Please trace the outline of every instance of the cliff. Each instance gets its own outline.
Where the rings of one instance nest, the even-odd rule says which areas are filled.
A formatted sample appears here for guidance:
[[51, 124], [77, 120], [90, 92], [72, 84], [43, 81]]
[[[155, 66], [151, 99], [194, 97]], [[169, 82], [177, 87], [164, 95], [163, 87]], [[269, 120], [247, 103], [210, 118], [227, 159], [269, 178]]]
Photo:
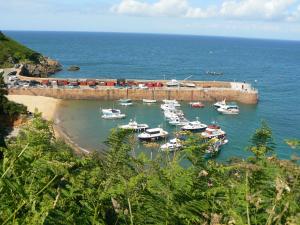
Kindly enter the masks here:
[[0, 31], [0, 68], [6, 68], [15, 66], [17, 64], [23, 64], [24, 66], [21, 72], [21, 74], [25, 76], [42, 77], [46, 77], [57, 72], [61, 70], [61, 66], [59, 62], [44, 56], [39, 53], [32, 50], [17, 42], [10, 38], [5, 35]]

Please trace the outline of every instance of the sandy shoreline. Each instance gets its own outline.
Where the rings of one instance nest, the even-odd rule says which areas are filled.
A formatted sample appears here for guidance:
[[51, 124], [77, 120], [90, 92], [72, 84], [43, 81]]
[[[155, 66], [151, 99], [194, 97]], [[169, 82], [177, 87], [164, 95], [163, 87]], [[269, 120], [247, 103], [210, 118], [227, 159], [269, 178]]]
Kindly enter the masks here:
[[62, 100], [49, 97], [40, 96], [20, 95], [7, 95], [8, 99], [17, 103], [23, 104], [23, 105], [27, 106], [28, 111], [34, 113], [37, 108], [38, 112], [42, 113], [42, 117], [45, 119], [53, 122], [53, 126], [56, 138], [60, 138], [64, 140], [67, 144], [73, 148], [76, 153], [83, 153], [88, 155], [89, 151], [81, 147], [71, 139], [71, 138], [67, 133], [64, 128], [60, 126], [58, 117], [57, 112], [59, 105], [64, 101]]
[[17, 103], [23, 104], [23, 105], [27, 106], [28, 110], [29, 111], [33, 113], [36, 109], [40, 112], [41, 112], [44, 119], [53, 121], [55, 118], [55, 114], [62, 100], [48, 97], [40, 96], [20, 95], [7, 95], [8, 99]]

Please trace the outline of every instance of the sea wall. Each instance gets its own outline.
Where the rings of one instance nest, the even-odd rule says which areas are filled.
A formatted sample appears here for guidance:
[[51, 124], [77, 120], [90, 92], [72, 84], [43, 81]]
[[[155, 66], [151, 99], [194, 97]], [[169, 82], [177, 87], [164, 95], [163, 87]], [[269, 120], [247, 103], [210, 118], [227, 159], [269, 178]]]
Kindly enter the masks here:
[[258, 92], [254, 90], [231, 88], [221, 88], [223, 87], [215, 88], [168, 88], [134, 89], [120, 89], [112, 87], [103, 87], [95, 89], [87, 88], [70, 89], [64, 88], [27, 88], [9, 89], [9, 94], [18, 95], [26, 95], [41, 96], [52, 97], [60, 99], [88, 99], [111, 100], [117, 100], [123, 98], [129, 98], [133, 100], [152, 99], [160, 100], [167, 99], [174, 99], [184, 101], [214, 101], [226, 99], [228, 101], [235, 101], [247, 104], [256, 104], [258, 101]]

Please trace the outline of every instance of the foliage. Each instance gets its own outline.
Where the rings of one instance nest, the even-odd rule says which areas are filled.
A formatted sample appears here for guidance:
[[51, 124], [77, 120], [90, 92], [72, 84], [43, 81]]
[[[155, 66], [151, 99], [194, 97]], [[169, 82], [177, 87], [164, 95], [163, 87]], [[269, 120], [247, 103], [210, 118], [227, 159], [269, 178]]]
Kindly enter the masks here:
[[14, 63], [27, 62], [38, 62], [41, 55], [11, 39], [0, 32], [0, 68], [11, 67], [12, 67]]
[[[77, 156], [73, 154], [71, 149], [58, 139], [54, 138], [51, 124], [43, 119], [37, 114], [22, 130], [19, 136], [14, 140], [9, 141], [7, 149], [3, 149], [4, 157], [0, 166], [0, 223], [7, 224], [297, 224], [300, 220], [300, 169], [298, 165], [288, 161], [281, 161], [273, 157], [264, 159], [261, 153], [259, 160], [244, 161], [236, 160], [228, 164], [220, 164], [212, 160], [206, 160], [204, 155], [208, 145], [196, 135], [191, 135], [186, 141], [184, 150], [173, 155], [158, 154], [157, 158], [150, 160], [143, 154], [135, 157], [130, 139], [130, 133], [114, 129], [107, 141], [108, 151], [104, 157], [94, 153], [84, 156]], [[269, 136], [265, 138], [257, 138], [255, 143], [262, 149], [264, 144], [269, 144]], [[189, 161], [188, 166], [182, 167], [182, 161]], [[261, 129], [265, 129], [264, 124]]]

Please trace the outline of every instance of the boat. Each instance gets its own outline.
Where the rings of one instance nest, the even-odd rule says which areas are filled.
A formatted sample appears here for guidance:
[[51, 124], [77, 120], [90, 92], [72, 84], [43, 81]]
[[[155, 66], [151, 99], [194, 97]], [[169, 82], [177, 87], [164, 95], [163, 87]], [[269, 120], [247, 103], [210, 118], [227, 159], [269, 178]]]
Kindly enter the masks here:
[[185, 125], [186, 126], [181, 127], [181, 130], [185, 131], [198, 132], [202, 132], [206, 130], [207, 126], [207, 125], [200, 122], [201, 121], [195, 120], [197, 121], [192, 121]]
[[180, 86], [180, 82], [174, 79], [172, 79], [172, 80], [166, 83], [167, 87], [179, 87]]
[[184, 126], [188, 124], [190, 122], [184, 117], [177, 117], [179, 116], [171, 118], [170, 117], [169, 123], [170, 125], [179, 126]]
[[222, 106], [218, 108], [217, 109], [218, 112], [224, 114], [228, 114], [235, 115], [239, 114], [239, 107], [236, 105], [225, 105], [223, 106]]
[[171, 100], [165, 99], [161, 101], [166, 104], [178, 104], [178, 101], [174, 99], [175, 100]]
[[205, 106], [203, 103], [199, 102], [191, 102], [189, 103], [192, 108], [204, 108]]
[[185, 87], [194, 88], [197, 86], [193, 83], [184, 83], [183, 86]]
[[218, 153], [220, 149], [223, 144], [222, 140], [215, 138], [214, 138], [210, 141], [212, 142], [208, 149], [205, 152], [211, 156], [216, 154]]
[[128, 106], [133, 105], [133, 104], [131, 99], [121, 99], [119, 100], [120, 104], [120, 105], [124, 106]]
[[166, 151], [171, 152], [181, 149], [182, 147], [181, 141], [177, 138], [173, 138], [175, 139], [172, 139], [168, 142], [160, 146], [161, 151]]
[[168, 136], [168, 132], [164, 130], [161, 128], [151, 128], [153, 129], [148, 129], [144, 132], [138, 135], [138, 138], [143, 141], [147, 141], [156, 140], [164, 138]]
[[128, 124], [119, 126], [120, 129], [132, 130], [136, 132], [140, 132], [144, 131], [150, 127], [146, 124], [139, 124], [134, 120], [130, 120], [130, 122]]
[[207, 71], [206, 74], [211, 75], [222, 75], [225, 73], [221, 72], [209, 71]]
[[226, 137], [226, 132], [221, 129], [220, 126], [216, 125], [209, 125], [204, 132], [201, 133], [201, 136], [206, 139], [210, 139], [217, 138], [218, 140], [222, 140], [223, 145], [228, 143], [227, 135]]
[[102, 114], [103, 112], [102, 118], [105, 119], [121, 119], [126, 117], [126, 115], [121, 113], [121, 111], [117, 109], [102, 109]]
[[226, 99], [225, 99], [222, 101], [216, 102], [214, 105], [214, 106], [216, 109], [226, 105]]
[[143, 99], [143, 101], [142, 99], [143, 103], [152, 104], [152, 103], [156, 103], [157, 101], [156, 100], [148, 99]]

